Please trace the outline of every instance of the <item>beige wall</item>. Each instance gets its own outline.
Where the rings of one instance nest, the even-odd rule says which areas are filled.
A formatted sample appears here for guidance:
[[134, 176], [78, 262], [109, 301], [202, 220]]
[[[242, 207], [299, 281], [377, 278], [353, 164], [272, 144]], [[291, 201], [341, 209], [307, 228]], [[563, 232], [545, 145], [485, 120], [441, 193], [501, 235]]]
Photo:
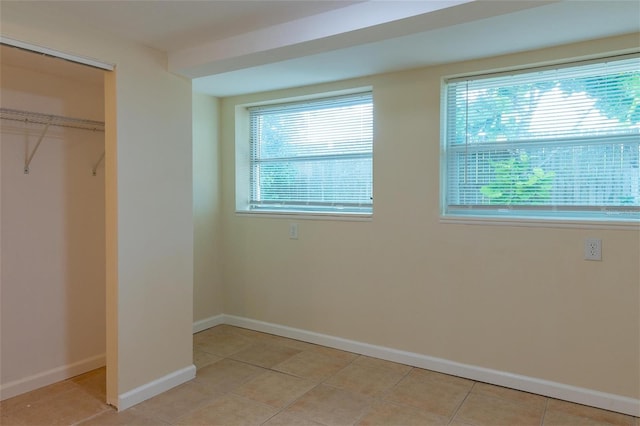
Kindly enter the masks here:
[[[32, 152], [44, 126], [3, 120], [0, 124], [2, 187], [1, 241], [2, 247], [0, 361], [0, 381], [4, 397], [29, 389], [34, 375], [53, 375], [49, 380], [61, 379], [54, 372], [61, 369], [66, 371], [67, 377], [94, 368], [104, 362], [105, 346], [105, 212], [104, 172], [102, 168], [92, 177], [91, 169], [104, 151], [104, 133], [56, 127], [50, 127], [33, 158], [28, 176], [23, 173], [26, 152]], [[39, 70], [10, 66], [2, 62], [0, 82], [0, 106], [8, 108], [104, 121], [104, 91], [100, 71], [96, 70], [99, 83], [91, 83], [47, 74], [48, 69]], [[71, 367], [78, 364], [80, 369]]]
[[219, 133], [219, 102], [217, 98], [202, 94], [194, 93], [192, 101], [193, 125], [193, 173], [194, 239], [194, 322], [212, 317], [223, 313], [221, 270], [220, 257], [222, 252], [220, 247], [221, 239], [220, 196]]
[[[107, 297], [109, 401], [117, 404], [117, 396], [191, 364], [191, 321], [220, 312], [219, 287], [204, 284], [221, 278], [211, 265], [204, 265], [205, 253], [219, 253], [225, 313], [232, 314], [568, 384], [638, 398], [640, 320], [638, 282], [639, 232], [598, 229], [571, 229], [441, 224], [438, 220], [438, 183], [440, 78], [445, 75], [593, 54], [637, 46], [637, 35], [524, 54], [385, 75], [315, 87], [226, 99], [221, 103], [221, 220], [216, 227], [215, 189], [192, 185], [193, 176], [205, 182], [216, 179], [217, 174], [204, 163], [192, 167], [192, 113], [209, 115], [217, 109], [214, 101], [195, 98], [192, 105], [190, 82], [166, 72], [166, 56], [160, 52], [94, 31], [84, 24], [39, 14], [35, 4], [30, 14], [13, 13], [9, 4], [2, 4], [2, 35], [117, 64], [106, 80]], [[234, 110], [235, 104], [372, 84], [376, 111], [375, 172], [375, 211], [373, 221], [356, 222], [299, 220], [299, 241], [288, 240], [288, 221], [234, 215]], [[603, 238], [603, 262], [582, 261], [582, 242], [586, 236]], [[197, 144], [196, 151], [215, 158], [215, 147]], [[193, 129], [195, 140], [212, 133], [213, 128]], [[193, 237], [202, 230], [204, 235], [221, 236], [217, 243]], [[194, 285], [194, 263], [198, 269]]]
[[118, 404], [118, 397], [141, 386], [192, 365], [193, 275], [193, 229], [191, 123], [191, 81], [166, 72], [166, 54], [98, 31], [87, 24], [51, 14], [44, 15], [39, 11], [36, 3], [18, 11], [5, 1], [2, 5], [2, 35], [8, 37], [62, 51], [116, 64], [116, 72], [107, 76], [105, 83], [106, 151], [107, 307], [107, 395], [109, 403]]
[[[225, 313], [498, 370], [639, 399], [640, 318], [639, 285], [640, 232], [627, 230], [445, 224], [439, 222], [440, 88], [442, 76], [584, 56], [637, 47], [637, 35], [633, 35], [522, 54], [396, 73], [313, 87], [223, 99], [222, 108], [223, 225]], [[288, 240], [288, 219], [237, 216], [234, 212], [234, 110], [236, 105], [372, 84], [377, 129], [374, 147], [374, 219], [360, 222], [294, 219], [299, 223], [299, 240]], [[583, 239], [594, 236], [603, 240], [603, 262], [583, 261]]]

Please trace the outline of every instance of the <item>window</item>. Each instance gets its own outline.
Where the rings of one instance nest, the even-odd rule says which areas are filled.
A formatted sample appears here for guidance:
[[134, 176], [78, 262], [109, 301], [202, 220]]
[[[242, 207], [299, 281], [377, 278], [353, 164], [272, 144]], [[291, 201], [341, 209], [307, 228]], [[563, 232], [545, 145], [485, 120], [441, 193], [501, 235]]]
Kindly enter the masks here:
[[538, 69], [514, 73], [451, 79], [445, 82], [443, 95], [444, 109], [442, 156], [442, 208], [444, 216], [469, 216], [528, 217], [634, 221], [640, 219], [639, 143], [640, 139], [640, 58], [628, 57], [576, 64], [552, 69]]
[[250, 135], [249, 199], [248, 210], [255, 211], [350, 214], [370, 214], [372, 210], [372, 173], [373, 117], [372, 94], [368, 92], [299, 102], [249, 107]]

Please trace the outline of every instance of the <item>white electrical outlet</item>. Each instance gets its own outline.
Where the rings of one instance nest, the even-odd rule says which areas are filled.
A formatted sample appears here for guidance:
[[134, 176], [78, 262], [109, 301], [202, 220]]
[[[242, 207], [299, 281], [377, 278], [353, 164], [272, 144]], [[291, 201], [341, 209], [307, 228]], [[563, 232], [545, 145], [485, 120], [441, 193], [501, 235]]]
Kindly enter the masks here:
[[584, 247], [584, 260], [593, 260], [598, 261], [602, 260], [602, 254], [601, 239], [589, 238], [585, 240]]
[[296, 223], [290, 223], [289, 230], [289, 238], [292, 239], [297, 240], [298, 238], [298, 224]]

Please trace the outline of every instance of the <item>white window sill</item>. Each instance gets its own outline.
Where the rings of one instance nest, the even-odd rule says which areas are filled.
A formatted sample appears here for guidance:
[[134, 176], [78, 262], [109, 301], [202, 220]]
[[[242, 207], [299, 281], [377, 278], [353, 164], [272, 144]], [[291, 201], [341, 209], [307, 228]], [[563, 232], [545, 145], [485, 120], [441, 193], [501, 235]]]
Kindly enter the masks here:
[[269, 218], [295, 220], [314, 220], [337, 221], [372, 221], [373, 217], [373, 214], [351, 214], [347, 213], [343, 214], [329, 213], [307, 213], [285, 212], [267, 212], [245, 211], [236, 211], [236, 217]]
[[498, 226], [538, 227], [553, 228], [605, 229], [622, 230], [631, 230], [640, 231], [640, 222], [636, 221], [598, 220], [562, 219], [540, 218], [520, 218], [486, 217], [456, 216], [448, 215], [446, 216], [440, 216], [440, 223], [451, 224]]

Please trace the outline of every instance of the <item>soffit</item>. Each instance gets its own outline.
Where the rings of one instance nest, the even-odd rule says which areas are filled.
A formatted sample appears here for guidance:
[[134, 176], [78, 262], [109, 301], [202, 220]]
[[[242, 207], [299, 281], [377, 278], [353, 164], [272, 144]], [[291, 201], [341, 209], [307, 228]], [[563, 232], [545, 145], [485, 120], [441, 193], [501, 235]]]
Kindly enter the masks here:
[[167, 52], [170, 71], [193, 79], [194, 90], [218, 96], [226, 96], [327, 82], [422, 66], [493, 56], [640, 31], [640, 2], [611, 0], [537, 1], [449, 0], [435, 1], [374, 0], [366, 1], [243, 1], [56, 1], [34, 2], [4, 0], [0, 3], [3, 20], [12, 13], [40, 15], [64, 25], [84, 25]]

